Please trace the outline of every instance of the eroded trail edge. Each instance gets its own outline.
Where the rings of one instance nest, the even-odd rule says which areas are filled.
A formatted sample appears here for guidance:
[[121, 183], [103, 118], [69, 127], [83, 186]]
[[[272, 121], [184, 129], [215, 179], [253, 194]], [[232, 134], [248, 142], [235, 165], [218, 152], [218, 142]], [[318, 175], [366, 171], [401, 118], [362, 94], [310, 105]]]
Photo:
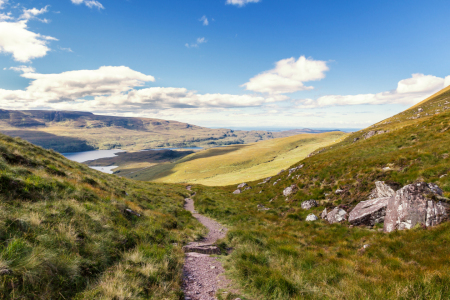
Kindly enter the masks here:
[[191, 212], [195, 218], [205, 226], [209, 231], [207, 237], [200, 241], [190, 243], [184, 247], [186, 257], [183, 272], [183, 290], [185, 294], [185, 300], [212, 300], [217, 298], [215, 297], [217, 290], [229, 287], [231, 282], [223, 276], [224, 270], [220, 261], [215, 257], [210, 256], [210, 254], [220, 254], [220, 250], [213, 244], [219, 239], [226, 237], [227, 228], [215, 221], [198, 213], [194, 207], [194, 200], [188, 197], [185, 201], [185, 209]]

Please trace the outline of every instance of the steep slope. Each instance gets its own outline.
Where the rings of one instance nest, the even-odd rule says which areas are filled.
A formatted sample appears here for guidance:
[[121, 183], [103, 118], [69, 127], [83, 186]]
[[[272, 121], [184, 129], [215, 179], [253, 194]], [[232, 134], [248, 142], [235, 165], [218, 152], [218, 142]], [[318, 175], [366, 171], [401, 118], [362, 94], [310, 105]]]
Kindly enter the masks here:
[[146, 167], [142, 170], [133, 170], [131, 174], [125, 175], [126, 166], [119, 168], [116, 174], [139, 180], [151, 180], [156, 182], [175, 183], [198, 183], [213, 186], [222, 186], [237, 183], [248, 180], [253, 180], [275, 175], [280, 170], [289, 166], [303, 158], [316, 149], [334, 143], [348, 134], [341, 132], [331, 132], [318, 134], [304, 134], [243, 145], [235, 145], [209, 149], [197, 152], [170, 163], [163, 164], [151, 167]]
[[[358, 203], [367, 199], [375, 185], [375, 181], [385, 181], [395, 188], [419, 181], [435, 183], [444, 190], [444, 196], [450, 197], [450, 152], [450, 112], [447, 108], [450, 91], [446, 90], [417, 106], [359, 132], [353, 133], [341, 142], [318, 150], [311, 156], [292, 166], [302, 168], [283, 172], [266, 182], [258, 181], [247, 183], [253, 188], [236, 195], [232, 194], [236, 186], [217, 188], [197, 186], [196, 207], [199, 212], [214, 218], [229, 226], [228, 242], [222, 246], [235, 248], [226, 265], [229, 273], [250, 293], [259, 299], [446, 299], [450, 297], [450, 247], [450, 222], [445, 222], [435, 227], [424, 228], [419, 226], [411, 230], [397, 231], [387, 234], [379, 231], [383, 226], [379, 224], [374, 227], [352, 227], [346, 222], [331, 225], [323, 220], [305, 222], [306, 217], [313, 212], [318, 217], [323, 209], [338, 206], [348, 211]], [[309, 210], [301, 209], [301, 202], [315, 199], [320, 205]], [[294, 184], [294, 193], [284, 196], [283, 191]]]
[[183, 259], [182, 246], [203, 232], [190, 213], [183, 210], [184, 199], [188, 194], [183, 186], [156, 184], [131, 181], [91, 170], [87, 166], [70, 161], [55, 152], [42, 149], [22, 140], [0, 135], [0, 299], [179, 299]]
[[[297, 131], [289, 131], [272, 133], [267, 131], [244, 131], [224, 129], [212, 129], [175, 121], [170, 121], [158, 119], [123, 117], [96, 115], [86, 112], [60, 111], [40, 111], [36, 110], [24, 111], [0, 110], [0, 132], [10, 136], [19, 137], [40, 146], [60, 152], [73, 152], [97, 149], [110, 149], [119, 148], [127, 150], [138, 150], [162, 147], [191, 147], [196, 146], [207, 147], [236, 144], [243, 144], [280, 137], [291, 136], [300, 133]], [[305, 132], [313, 131], [306, 128]]]

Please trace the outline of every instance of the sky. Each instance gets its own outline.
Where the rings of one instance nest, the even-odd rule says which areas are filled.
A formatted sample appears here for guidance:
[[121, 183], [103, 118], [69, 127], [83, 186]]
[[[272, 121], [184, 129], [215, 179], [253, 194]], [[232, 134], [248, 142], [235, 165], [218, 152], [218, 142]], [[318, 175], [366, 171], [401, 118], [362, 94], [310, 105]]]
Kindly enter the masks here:
[[256, 128], [364, 128], [404, 110], [450, 84], [450, 1], [424, 0], [331, 1], [273, 0], [49, 0], [0, 0], [0, 109], [35, 109], [89, 111], [97, 114], [168, 119], [209, 127]]

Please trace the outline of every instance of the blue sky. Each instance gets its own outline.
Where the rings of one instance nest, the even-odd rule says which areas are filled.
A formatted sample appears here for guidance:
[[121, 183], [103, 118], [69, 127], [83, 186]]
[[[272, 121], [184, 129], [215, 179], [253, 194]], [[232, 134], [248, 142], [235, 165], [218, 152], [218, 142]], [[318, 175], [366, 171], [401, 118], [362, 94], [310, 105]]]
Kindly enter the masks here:
[[80, 110], [103, 114], [150, 117], [177, 120], [210, 127], [359, 128], [365, 127], [405, 109], [450, 84], [450, 42], [449, 1], [382, 1], [201, 0], [195, 1], [107, 0], [0, 0], [0, 109], [39, 109]]

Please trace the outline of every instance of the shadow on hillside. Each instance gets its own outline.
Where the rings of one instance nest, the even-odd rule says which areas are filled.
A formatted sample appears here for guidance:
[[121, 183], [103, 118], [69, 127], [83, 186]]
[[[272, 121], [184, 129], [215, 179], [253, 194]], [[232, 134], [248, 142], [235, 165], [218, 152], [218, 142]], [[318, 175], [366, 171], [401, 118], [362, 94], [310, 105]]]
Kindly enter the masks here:
[[94, 146], [88, 145], [86, 141], [78, 138], [71, 137], [59, 136], [52, 134], [40, 131], [34, 130], [0, 130], [0, 133], [13, 137], [18, 137], [23, 139], [29, 142], [47, 149], [52, 149], [56, 151], [61, 153], [68, 152], [75, 152], [95, 150]]
[[134, 177], [132, 176], [128, 178], [132, 178], [137, 177], [142, 177], [135, 179], [142, 180], [146, 180], [150, 181], [160, 179], [171, 175], [176, 172], [172, 170], [177, 166], [177, 164], [204, 158], [216, 157], [216, 159], [220, 159], [220, 156], [242, 149], [250, 145], [243, 144], [245, 145], [239, 144], [241, 145], [232, 145], [230, 146], [213, 148], [198, 152], [193, 154], [174, 162], [175, 163], [157, 165], [153, 167], [151, 167], [140, 173], [137, 171]]

